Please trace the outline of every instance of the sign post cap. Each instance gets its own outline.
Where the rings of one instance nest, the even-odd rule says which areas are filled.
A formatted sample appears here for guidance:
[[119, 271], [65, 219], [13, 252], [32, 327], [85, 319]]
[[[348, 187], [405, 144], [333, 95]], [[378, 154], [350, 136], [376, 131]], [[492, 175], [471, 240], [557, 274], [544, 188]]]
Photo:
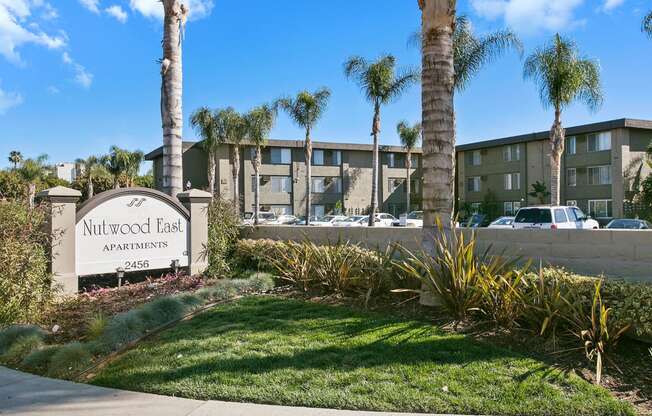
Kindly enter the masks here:
[[196, 189], [191, 189], [184, 192], [178, 194], [177, 197], [180, 201], [185, 202], [210, 202], [214, 196], [208, 192]]
[[76, 198], [78, 199], [82, 197], [82, 193], [80, 191], [73, 189], [61, 186], [55, 186], [57, 187], [50, 188], [42, 191], [37, 194], [38, 199], [39, 198]]

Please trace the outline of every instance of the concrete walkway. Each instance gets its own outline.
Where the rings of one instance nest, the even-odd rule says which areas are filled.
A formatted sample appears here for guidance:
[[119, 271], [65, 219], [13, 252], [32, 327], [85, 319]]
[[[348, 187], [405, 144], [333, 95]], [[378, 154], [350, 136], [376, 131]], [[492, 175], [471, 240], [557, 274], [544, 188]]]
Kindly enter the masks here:
[[202, 401], [131, 392], [105, 388], [36, 376], [0, 367], [0, 415], [95, 416], [260, 416], [415, 416], [415, 414], [348, 411], [231, 403], [216, 401]]

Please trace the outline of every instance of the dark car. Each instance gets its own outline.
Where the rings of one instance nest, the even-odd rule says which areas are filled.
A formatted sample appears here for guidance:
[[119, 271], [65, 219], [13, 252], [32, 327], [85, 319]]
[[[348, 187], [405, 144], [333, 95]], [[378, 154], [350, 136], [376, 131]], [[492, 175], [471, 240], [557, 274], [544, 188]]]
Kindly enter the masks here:
[[605, 227], [608, 229], [612, 229], [635, 230], [648, 230], [652, 229], [652, 224], [646, 220], [634, 219], [614, 219]]

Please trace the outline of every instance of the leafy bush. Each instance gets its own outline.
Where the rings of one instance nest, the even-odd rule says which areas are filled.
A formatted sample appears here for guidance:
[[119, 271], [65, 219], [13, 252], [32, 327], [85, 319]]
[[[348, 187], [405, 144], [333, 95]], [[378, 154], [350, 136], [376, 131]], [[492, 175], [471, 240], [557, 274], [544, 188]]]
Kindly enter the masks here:
[[38, 335], [31, 335], [18, 338], [6, 352], [0, 357], [3, 362], [10, 364], [19, 364], [23, 359], [25, 357], [33, 351], [43, 346], [43, 338]]
[[206, 253], [209, 265], [205, 273], [208, 277], [225, 277], [229, 275], [231, 271], [231, 267], [229, 261], [232, 255], [238, 235], [239, 218], [234, 209], [233, 204], [218, 197], [216, 197], [210, 205], [208, 212], [209, 221], [208, 236], [208, 241], [206, 249]]
[[[102, 336], [97, 340], [102, 344], [106, 346], [109, 350], [114, 350], [123, 346], [135, 340], [143, 335], [148, 327], [148, 323], [144, 322], [142, 314], [137, 309], [131, 311], [119, 314], [113, 317], [106, 326]], [[154, 315], [149, 316], [153, 320], [157, 319]]]
[[94, 340], [99, 338], [103, 333], [108, 323], [108, 320], [104, 314], [100, 311], [91, 318], [87, 325], [87, 331], [86, 335], [89, 340]]
[[14, 344], [22, 338], [36, 337], [42, 340], [45, 338], [46, 334], [42, 329], [34, 325], [14, 325], [0, 330], [0, 356], [8, 352]]
[[16, 171], [0, 171], [0, 199], [7, 199], [17, 201], [26, 201], [28, 194], [27, 189], [27, 185]]
[[189, 308], [179, 297], [164, 297], [149, 303], [137, 310], [139, 317], [148, 329], [153, 329], [160, 326], [181, 318], [186, 314]]
[[[95, 175], [92, 180], [93, 182], [93, 191], [94, 195], [110, 190], [114, 188], [114, 179], [107, 175]], [[81, 200], [84, 201], [88, 199], [88, 178], [85, 176], [80, 176], [71, 184], [71, 188], [79, 191], [83, 194]]]
[[520, 325], [519, 321], [527, 307], [526, 295], [528, 291], [528, 282], [526, 278], [529, 265], [521, 269], [517, 268], [513, 262], [505, 260], [501, 257], [495, 257], [485, 263], [480, 264], [479, 271], [479, 283], [482, 296], [481, 312], [498, 326], [510, 330]]
[[23, 368], [27, 370], [42, 374], [46, 373], [53, 355], [59, 350], [60, 346], [53, 345], [55, 346], [47, 346], [33, 350], [25, 356], [20, 365]]
[[46, 250], [50, 243], [43, 226], [46, 219], [46, 213], [44, 209], [38, 208], [30, 210], [27, 206], [19, 202], [4, 201], [0, 203], [0, 271], [0, 325], [22, 322], [34, 322], [52, 299], [51, 279], [47, 270], [48, 264], [48, 258]]
[[286, 242], [265, 239], [255, 240], [251, 239], [237, 240], [233, 259], [234, 265], [242, 270], [271, 271], [275, 268], [266, 260], [285, 250]]
[[74, 378], [80, 372], [88, 367], [92, 360], [92, 355], [84, 344], [78, 342], [75, 342], [58, 347], [52, 355], [48, 367], [48, 375], [52, 377], [65, 378]]

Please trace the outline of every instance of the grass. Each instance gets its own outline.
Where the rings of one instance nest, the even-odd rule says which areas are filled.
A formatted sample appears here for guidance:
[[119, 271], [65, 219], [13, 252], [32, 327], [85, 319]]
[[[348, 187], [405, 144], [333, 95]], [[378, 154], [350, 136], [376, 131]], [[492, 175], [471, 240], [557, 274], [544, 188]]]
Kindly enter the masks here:
[[552, 368], [539, 361], [508, 350], [477, 342], [465, 336], [444, 333], [426, 322], [399, 319], [373, 313], [361, 313], [345, 307], [336, 307], [272, 297], [252, 297], [213, 309], [164, 333], [126, 354], [99, 374], [93, 383], [104, 386], [205, 400], [210, 399], [300, 406], [391, 411], [517, 415], [571, 414], [575, 415], [634, 414], [630, 406], [611, 397], [606, 390], [592, 385], [575, 375]]

